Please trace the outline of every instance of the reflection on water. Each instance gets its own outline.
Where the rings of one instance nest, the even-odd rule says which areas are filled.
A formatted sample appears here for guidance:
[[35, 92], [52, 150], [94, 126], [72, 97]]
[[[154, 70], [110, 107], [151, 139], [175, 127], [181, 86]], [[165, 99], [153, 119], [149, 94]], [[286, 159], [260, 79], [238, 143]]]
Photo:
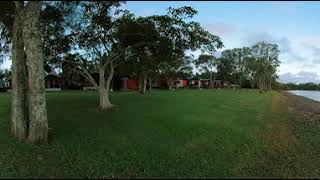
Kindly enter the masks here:
[[320, 91], [316, 91], [302, 90], [289, 90], [291, 91], [287, 91], [289, 92], [296, 95], [305, 97], [311, 99], [315, 100], [320, 102]]

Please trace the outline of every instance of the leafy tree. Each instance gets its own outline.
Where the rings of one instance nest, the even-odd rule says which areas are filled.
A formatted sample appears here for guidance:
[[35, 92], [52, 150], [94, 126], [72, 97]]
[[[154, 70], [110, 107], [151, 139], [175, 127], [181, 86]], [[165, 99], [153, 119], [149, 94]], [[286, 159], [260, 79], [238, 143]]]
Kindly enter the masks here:
[[233, 80], [234, 66], [235, 66], [234, 63], [233, 59], [225, 57], [221, 57], [217, 59], [217, 74], [218, 78], [224, 81], [228, 81], [232, 82]]
[[255, 79], [257, 75], [256, 72], [256, 71], [258, 67], [257, 67], [258, 65], [256, 59], [252, 57], [247, 57], [244, 62], [245, 66], [245, 75], [246, 77], [249, 81], [252, 89], [254, 88], [256, 83], [256, 79]]
[[0, 88], [3, 87], [4, 87], [4, 82], [7, 82], [11, 76], [11, 71], [7, 69], [5, 70], [0, 70]]
[[41, 24], [40, 29], [42, 36], [41, 40], [43, 45], [44, 63], [45, 70], [48, 74], [58, 68], [60, 69], [62, 63], [64, 59], [68, 54], [71, 49], [70, 45], [70, 40], [68, 32], [70, 28], [70, 24], [76, 8], [77, 4], [76, 2], [56, 1], [50, 1], [44, 3], [44, 7], [40, 14], [40, 22]]
[[[81, 2], [80, 7], [79, 21], [75, 22], [75, 27], [72, 32], [75, 44], [82, 52], [82, 61], [79, 61], [78, 66], [81, 74], [90, 81], [95, 88], [99, 90], [100, 102], [100, 108], [105, 109], [113, 107], [109, 100], [109, 92], [111, 81], [113, 77], [115, 69], [121, 64], [125, 62], [131, 56], [133, 47], [143, 46], [144, 42], [136, 42], [133, 37], [137, 35], [130, 34], [130, 29], [126, 28], [126, 24], [131, 24], [134, 15], [126, 11], [124, 13], [117, 8], [122, 4], [119, 2], [110, 2], [112, 1], [105, 2], [95, 1], [93, 2]], [[96, 82], [91, 75], [90, 70], [97, 71], [99, 72], [99, 82]], [[144, 36], [139, 34], [136, 36]]]
[[[72, 32], [74, 40], [75, 45], [79, 47], [80, 50], [84, 51], [83, 56], [85, 57], [78, 62], [80, 73], [91, 82], [93, 86], [99, 90], [100, 100], [100, 108], [104, 109], [112, 107], [108, 97], [108, 93], [111, 81], [113, 76], [114, 70], [114, 62], [120, 57], [111, 57], [116, 55], [112, 51], [113, 45], [115, 41], [114, 36], [116, 27], [115, 26], [115, 21], [113, 9], [120, 6], [120, 2], [82, 2], [79, 7], [80, 10], [78, 20], [74, 23], [75, 27]], [[96, 82], [92, 76], [90, 70], [99, 71], [99, 82]], [[106, 71], [108, 76], [107, 81], [105, 75]]]
[[61, 64], [61, 71], [62, 69], [61, 76], [64, 78], [65, 82], [66, 88], [72, 89], [76, 89], [80, 88], [79, 83], [81, 82], [82, 78], [80, 71], [77, 65], [81, 58], [82, 57], [78, 54], [74, 54], [68, 53], [63, 59], [62, 63]]
[[166, 61], [162, 62], [159, 66], [159, 70], [158, 72], [160, 77], [161, 77], [167, 81], [167, 85], [170, 90], [172, 90], [174, 86], [174, 84], [173, 84], [176, 78], [182, 78], [188, 76], [192, 73], [192, 69], [191, 64], [193, 60], [193, 56], [188, 56], [182, 53], [180, 57], [176, 56], [176, 59], [173, 61]]
[[238, 85], [239, 85], [240, 89], [242, 86], [243, 79], [245, 75], [245, 61], [244, 63], [245, 58], [250, 57], [251, 53], [250, 48], [244, 47], [242, 48], [236, 48], [228, 50], [223, 51], [222, 53], [222, 57], [230, 59], [233, 63], [232, 69], [233, 73], [232, 74], [234, 79], [234, 83]]
[[[195, 78], [202, 79], [210, 79], [211, 76], [215, 78], [212, 79], [214, 79], [218, 78], [217, 73], [218, 72], [214, 72], [212, 73], [208, 71], [202, 71], [198, 73], [197, 72]], [[192, 76], [187, 76], [190, 77]], [[218, 61], [218, 58], [217, 59]]]
[[219, 37], [211, 34], [203, 29], [200, 24], [194, 21], [189, 21], [193, 16], [197, 14], [197, 11], [190, 7], [185, 6], [180, 8], [169, 8], [166, 15], [155, 15], [149, 17], [153, 20], [160, 35], [163, 39], [163, 45], [165, 46], [160, 46], [161, 55], [163, 56], [162, 60], [159, 64], [159, 71], [163, 76], [166, 80], [169, 88], [171, 88], [174, 78], [176, 78], [177, 70], [182, 69], [180, 70], [186, 69], [189, 58], [184, 54], [188, 50], [194, 51], [200, 49], [205, 53], [214, 52], [217, 48], [221, 48], [223, 44]]
[[196, 67], [201, 68], [199, 69], [203, 72], [209, 72], [210, 74], [210, 84], [212, 87], [213, 75], [214, 75], [213, 68], [215, 68], [217, 64], [217, 58], [212, 55], [205, 54], [201, 54], [195, 62]]
[[262, 41], [263, 42], [259, 42], [251, 47], [252, 53], [252, 57], [255, 58], [256, 62], [256, 76], [255, 78], [259, 87], [261, 93], [263, 91], [271, 90], [271, 87], [272, 81], [276, 79], [276, 69], [280, 64], [280, 62], [278, 58], [279, 54], [279, 50], [277, 45], [269, 43]]
[[12, 38], [12, 32], [14, 19], [15, 9], [14, 3], [10, 1], [1, 1], [0, 4], [1, 15], [0, 18], [0, 65], [9, 55], [10, 57], [10, 46]]
[[9, 37], [4, 36], [6, 37], [4, 38], [11, 38], [12, 34], [13, 25], [15, 14], [15, 6], [13, 2], [11, 1], [1, 1], [0, 4], [1, 13], [0, 20], [1, 24], [1, 28], [5, 28], [7, 30], [6, 33], [9, 33]]
[[[43, 3], [41, 12], [40, 13], [40, 29], [42, 37], [41, 38], [43, 46], [44, 62], [44, 68], [48, 73], [54, 70], [54, 68], [59, 67], [58, 65], [61, 64], [63, 55], [67, 53], [70, 50], [68, 37], [65, 33], [69, 23], [71, 19], [71, 15], [75, 8], [76, 2], [58, 1], [47, 1]], [[1, 5], [5, 15], [1, 18], [0, 22], [0, 62], [5, 58], [9, 59], [11, 48], [11, 36], [13, 24], [14, 16], [14, 12], [15, 8], [14, 3], [6, 1], [2, 1]]]
[[[157, 30], [150, 18], [146, 17], [141, 17], [137, 18], [132, 18], [131, 22], [124, 23], [125, 27], [120, 28], [126, 31], [121, 34], [126, 34], [130, 40], [129, 44], [133, 44], [135, 42], [142, 42], [144, 45], [132, 47], [129, 63], [133, 68], [135, 73], [139, 78], [139, 93], [144, 94], [146, 91], [147, 77], [154, 73], [159, 63], [159, 45], [161, 42], [161, 40]], [[122, 42], [129, 41], [126, 40]]]
[[11, 75], [11, 71], [7, 69], [3, 70], [0, 70], [0, 79], [4, 79], [8, 80], [9, 79]]
[[11, 40], [8, 27], [4, 24], [1, 21], [0, 24], [0, 66], [6, 58], [10, 56], [10, 46]]
[[257, 43], [250, 47], [246, 47], [240, 48], [230, 49], [223, 51], [217, 67], [218, 71], [218, 75], [223, 76], [227, 74], [233, 76], [233, 82], [241, 87], [243, 82], [249, 81], [252, 89], [257, 84], [261, 92], [264, 91], [271, 90], [272, 84], [278, 78], [276, 72], [276, 68], [279, 66], [280, 62], [278, 59], [279, 52], [277, 44], [273, 44], [262, 41]]

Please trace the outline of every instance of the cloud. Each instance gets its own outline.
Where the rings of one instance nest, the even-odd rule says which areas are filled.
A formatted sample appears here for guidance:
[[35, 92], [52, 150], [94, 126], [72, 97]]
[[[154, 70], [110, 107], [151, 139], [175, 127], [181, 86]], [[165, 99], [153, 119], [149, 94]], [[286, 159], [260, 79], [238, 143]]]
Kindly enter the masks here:
[[307, 48], [307, 46], [302, 44], [298, 41], [295, 39], [289, 39], [285, 37], [281, 37], [275, 36], [270, 33], [264, 32], [256, 32], [252, 33], [247, 33], [242, 40], [242, 44], [245, 46], [250, 46], [260, 41], [265, 41], [271, 43], [277, 44], [279, 48], [280, 51], [279, 58], [281, 62], [286, 64], [289, 63], [294, 63], [311, 62], [312, 60], [312, 56], [308, 52], [310, 51], [310, 47]]
[[313, 60], [313, 63], [320, 64], [320, 57], [318, 57], [318, 58]]
[[302, 45], [303, 44], [309, 44], [316, 45], [320, 44], [320, 36], [318, 35], [313, 35], [307, 34], [309, 35], [303, 34], [301, 34], [301, 36], [296, 37]]
[[237, 31], [237, 27], [235, 25], [222, 22], [218, 22], [214, 23], [206, 24], [204, 27], [206, 30], [215, 35], [216, 35], [220, 36], [224, 38], [234, 35]]
[[299, 62], [305, 62], [303, 61], [307, 58], [305, 58], [300, 55], [296, 53], [294, 52], [296, 51], [290, 51], [283, 53], [280, 51], [279, 59], [283, 62], [281, 63], [290, 63], [297, 62], [301, 63]]
[[318, 55], [319, 57], [320, 53], [320, 48], [309, 44], [304, 44], [304, 46], [310, 49], [310, 51], [311, 49], [314, 55]]
[[314, 67], [314, 64], [309, 64], [305, 63], [301, 65], [302, 68], [306, 68], [309, 69]]
[[291, 52], [291, 42], [285, 37], [278, 37], [274, 36], [269, 33], [263, 32], [255, 32], [251, 33], [248, 33], [242, 40], [243, 44], [246, 46], [250, 46], [260, 41], [265, 41], [270, 43], [274, 43], [278, 45], [281, 53], [287, 53]]
[[306, 49], [308, 49], [311, 53], [310, 58], [311, 58], [313, 63], [320, 64], [320, 48], [314, 45], [309, 44], [305, 43], [303, 44]]
[[280, 75], [279, 76], [280, 81], [286, 83], [290, 83], [288, 82], [295, 83], [308, 83], [306, 82], [320, 83], [320, 77], [317, 73], [313, 72], [301, 71], [300, 72], [293, 74], [295, 73], [287, 73]]

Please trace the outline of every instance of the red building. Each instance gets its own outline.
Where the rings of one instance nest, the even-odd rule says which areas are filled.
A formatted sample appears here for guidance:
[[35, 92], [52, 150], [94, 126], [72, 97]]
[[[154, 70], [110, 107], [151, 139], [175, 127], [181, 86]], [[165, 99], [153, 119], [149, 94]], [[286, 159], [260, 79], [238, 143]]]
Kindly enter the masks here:
[[122, 89], [125, 90], [127, 89], [136, 90], [139, 88], [139, 84], [138, 80], [125, 78], [120, 79], [122, 80]]
[[187, 80], [176, 80], [174, 83], [175, 87], [178, 88], [185, 88], [187, 85]]

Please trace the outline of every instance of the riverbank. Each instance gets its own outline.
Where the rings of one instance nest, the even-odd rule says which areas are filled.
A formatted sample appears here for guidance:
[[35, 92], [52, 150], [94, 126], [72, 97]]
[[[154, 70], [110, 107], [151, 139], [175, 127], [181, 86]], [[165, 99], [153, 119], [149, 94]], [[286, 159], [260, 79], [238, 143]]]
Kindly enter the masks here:
[[[310, 151], [315, 157], [314, 161], [318, 160], [320, 156], [320, 150], [319, 152], [320, 146], [320, 102], [301, 96], [295, 95], [291, 93], [285, 91], [281, 91], [281, 93], [288, 104], [288, 109], [292, 114], [292, 118], [288, 119], [288, 124], [291, 130], [300, 143], [302, 143], [304, 147]], [[320, 174], [320, 170], [315, 168], [315, 174]]]
[[303, 90], [302, 90], [290, 90], [286, 92], [290, 92], [290, 93], [298, 96], [302, 96], [307, 98], [310, 99], [320, 102], [320, 91]]
[[304, 122], [312, 126], [320, 128], [320, 102], [301, 96], [295, 95], [291, 93], [285, 91], [281, 91], [281, 92], [287, 100], [289, 104], [288, 110], [293, 111], [300, 117], [296, 119], [298, 119], [302, 122]]

